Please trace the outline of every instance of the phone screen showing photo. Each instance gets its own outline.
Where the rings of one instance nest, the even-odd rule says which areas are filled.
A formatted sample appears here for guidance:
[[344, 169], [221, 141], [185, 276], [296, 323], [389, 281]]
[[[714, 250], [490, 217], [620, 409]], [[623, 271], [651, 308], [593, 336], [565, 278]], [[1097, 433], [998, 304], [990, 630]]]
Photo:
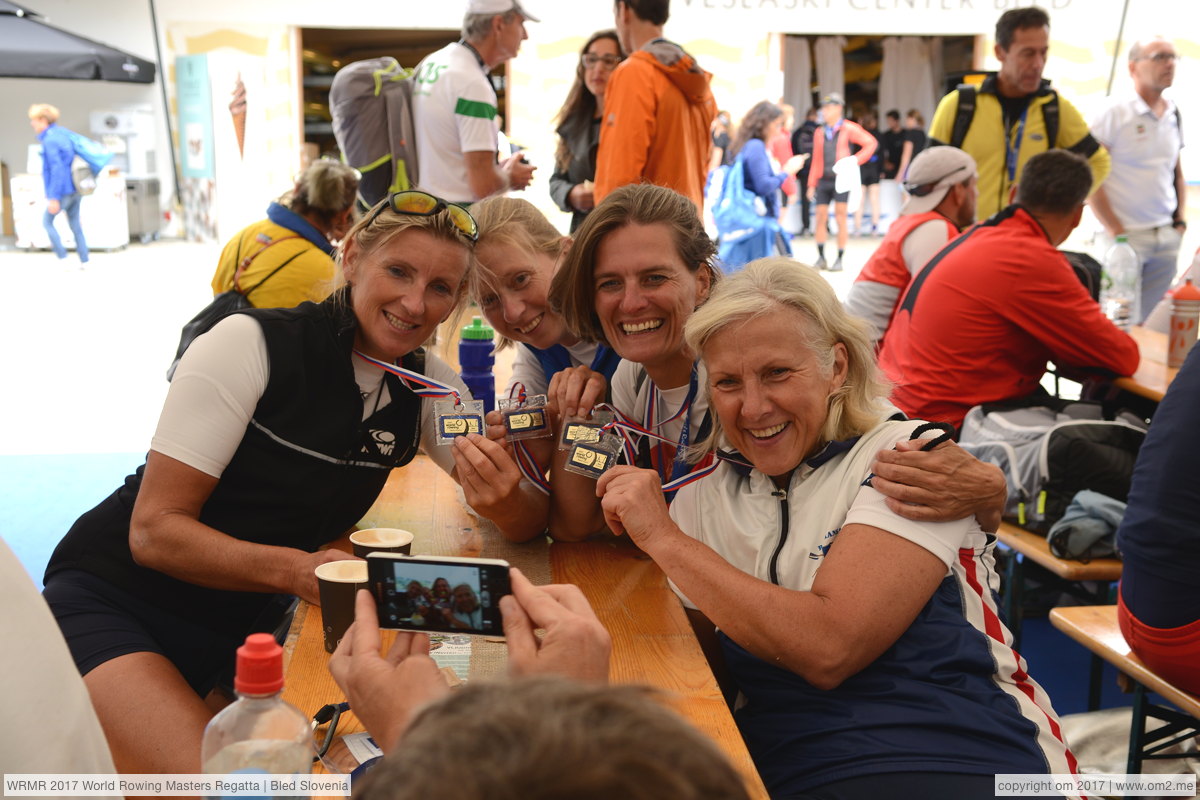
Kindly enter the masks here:
[[503, 636], [499, 599], [510, 592], [508, 565], [500, 562], [370, 557], [368, 561], [370, 585], [378, 606], [379, 623], [382, 628]]

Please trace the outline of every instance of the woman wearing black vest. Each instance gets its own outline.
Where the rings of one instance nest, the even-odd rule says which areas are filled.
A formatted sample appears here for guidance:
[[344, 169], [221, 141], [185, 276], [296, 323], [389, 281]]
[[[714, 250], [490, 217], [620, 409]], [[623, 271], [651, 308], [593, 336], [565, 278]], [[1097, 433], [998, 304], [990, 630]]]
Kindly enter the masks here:
[[[404, 380], [373, 363], [399, 364], [470, 396], [451, 368], [421, 348], [464, 295], [477, 229], [468, 212], [421, 192], [402, 192], [384, 201], [348, 233], [340, 258], [345, 285], [321, 304], [305, 303], [293, 309], [256, 309], [233, 315], [194, 342], [180, 362], [145, 464], [117, 491], [79, 519], [58, 546], [47, 568], [45, 593], [91, 695], [119, 770], [124, 773], [197, 773], [202, 732], [213, 711], [204, 699], [233, 660], [234, 650], [251, 630], [270, 630], [278, 623], [277, 598], [318, 600], [315, 566], [350, 555], [317, 548], [339, 537], [362, 517], [386, 482], [391, 469], [409, 463], [420, 445], [447, 473], [472, 475], [509, 462], [498, 445], [475, 436], [449, 447], [435, 446], [431, 401], [418, 397]], [[464, 492], [477, 511], [507, 526], [502, 509], [513, 500], [493, 488], [483, 497], [465, 480]], [[519, 492], [518, 481], [493, 480], [489, 485]]]

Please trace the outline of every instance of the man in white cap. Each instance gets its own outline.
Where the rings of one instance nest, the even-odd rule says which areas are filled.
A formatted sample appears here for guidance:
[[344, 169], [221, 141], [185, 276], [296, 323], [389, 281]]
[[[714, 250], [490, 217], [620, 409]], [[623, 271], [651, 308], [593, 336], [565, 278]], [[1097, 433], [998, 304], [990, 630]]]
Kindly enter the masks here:
[[877, 343], [882, 340], [900, 297], [911, 281], [932, 257], [974, 221], [977, 193], [977, 168], [973, 158], [958, 148], [942, 146], [927, 149], [918, 154], [909, 167], [905, 187], [909, 195], [898, 218], [851, 286], [845, 305], [849, 312], [868, 321], [873, 326], [873, 340]]
[[451, 202], [467, 204], [510, 189], [524, 190], [529, 184], [535, 169], [518, 154], [498, 153], [497, 98], [488, 75], [492, 69], [516, 56], [526, 35], [525, 21], [538, 21], [513, 0], [468, 0], [460, 40], [429, 55], [418, 64], [413, 95], [413, 109], [422, 189]]

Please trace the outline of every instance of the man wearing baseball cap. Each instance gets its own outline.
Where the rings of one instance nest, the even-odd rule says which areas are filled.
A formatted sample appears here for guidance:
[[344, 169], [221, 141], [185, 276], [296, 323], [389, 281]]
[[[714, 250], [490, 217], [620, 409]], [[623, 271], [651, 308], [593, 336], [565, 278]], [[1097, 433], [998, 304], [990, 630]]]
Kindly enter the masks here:
[[851, 286], [845, 305], [849, 312], [872, 323], [874, 342], [881, 341], [901, 296], [913, 278], [937, 252], [974, 221], [977, 192], [977, 169], [973, 157], [958, 148], [944, 146], [927, 149], [918, 154], [909, 167], [905, 187], [909, 194], [900, 216], [890, 227], [886, 236]]
[[461, 39], [427, 56], [417, 67], [413, 94], [413, 110], [421, 189], [453, 202], [467, 204], [510, 189], [525, 189], [530, 182], [535, 168], [524, 161], [519, 154], [498, 153], [497, 98], [489, 77], [490, 70], [516, 56], [526, 35], [525, 21], [540, 21], [522, 8], [517, 0], [468, 0]]
[[[834, 164], [851, 156], [850, 145], [855, 144], [862, 148], [853, 156], [860, 167], [869, 161], [877, 148], [877, 139], [857, 123], [843, 118], [845, 102], [839, 94], [831, 93], [822, 99], [823, 124], [814, 134], [813, 154], [811, 159], [807, 190], [808, 199], [815, 201], [816, 211], [814, 226], [814, 234], [819, 256], [814, 266], [818, 269], [843, 270], [842, 261], [848, 238], [848, 221], [847, 206], [849, 192], [837, 192]], [[837, 233], [838, 255], [832, 266], [827, 268], [824, 249], [828, 234], [828, 204], [834, 203], [838, 229]]]

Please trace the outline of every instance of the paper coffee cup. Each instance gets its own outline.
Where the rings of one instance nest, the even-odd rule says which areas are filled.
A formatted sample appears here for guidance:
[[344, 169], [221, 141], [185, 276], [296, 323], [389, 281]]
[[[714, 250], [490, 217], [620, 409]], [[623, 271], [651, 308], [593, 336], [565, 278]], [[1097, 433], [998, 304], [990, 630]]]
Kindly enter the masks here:
[[350, 535], [354, 555], [360, 558], [366, 558], [369, 553], [376, 552], [388, 552], [410, 554], [414, 534], [406, 530], [389, 528], [374, 528], [356, 531]]
[[315, 571], [318, 580], [325, 649], [332, 654], [354, 620], [355, 610], [355, 596], [358, 590], [368, 588], [368, 566], [364, 561], [352, 560], [339, 560], [319, 565]]

